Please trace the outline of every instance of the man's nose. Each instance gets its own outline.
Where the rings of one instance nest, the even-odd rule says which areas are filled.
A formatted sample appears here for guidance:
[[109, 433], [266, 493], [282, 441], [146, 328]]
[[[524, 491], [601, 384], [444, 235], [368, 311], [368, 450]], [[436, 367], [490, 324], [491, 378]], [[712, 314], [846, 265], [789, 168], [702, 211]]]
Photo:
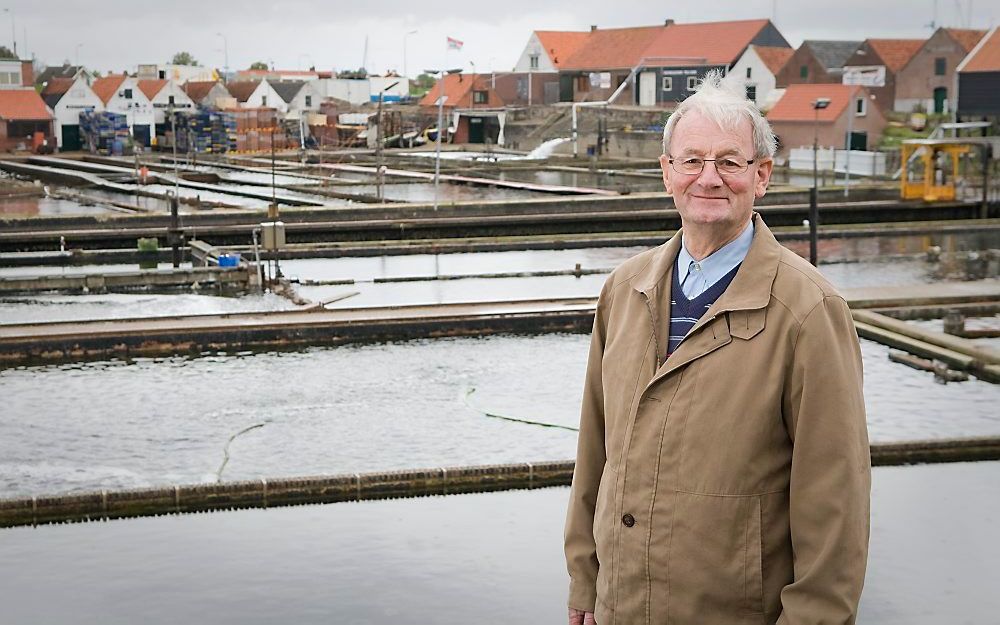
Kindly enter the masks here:
[[703, 168], [697, 179], [700, 184], [707, 187], [717, 187], [722, 186], [724, 182], [716, 166], [716, 161], [713, 160], [709, 161], [704, 161]]

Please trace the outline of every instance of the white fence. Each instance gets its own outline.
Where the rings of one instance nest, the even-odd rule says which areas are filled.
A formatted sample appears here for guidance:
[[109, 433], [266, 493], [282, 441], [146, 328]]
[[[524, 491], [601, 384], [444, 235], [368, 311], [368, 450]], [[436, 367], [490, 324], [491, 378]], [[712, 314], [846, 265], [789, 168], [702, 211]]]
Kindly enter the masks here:
[[[859, 151], [850, 151], [849, 165], [851, 174], [859, 176], [884, 176], [886, 172], [886, 155], [881, 152]], [[820, 148], [816, 153], [817, 168], [821, 171], [834, 171], [841, 174], [847, 172], [848, 158], [848, 151], [829, 148]], [[791, 170], [811, 171], [813, 167], [813, 148], [793, 148], [790, 152], [788, 163]]]

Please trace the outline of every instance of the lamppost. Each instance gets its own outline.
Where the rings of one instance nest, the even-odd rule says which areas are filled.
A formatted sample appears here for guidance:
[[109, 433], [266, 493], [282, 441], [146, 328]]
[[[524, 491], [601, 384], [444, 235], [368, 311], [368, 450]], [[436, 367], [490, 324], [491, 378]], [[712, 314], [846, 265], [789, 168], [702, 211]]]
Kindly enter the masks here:
[[407, 38], [411, 35], [415, 34], [419, 31], [415, 29], [409, 31], [404, 34], [403, 41], [403, 77], [408, 79], [407, 62]]
[[814, 110], [814, 133], [813, 156], [813, 182], [810, 192], [809, 223], [810, 263], [817, 266], [817, 245], [819, 216], [818, 209], [818, 117], [819, 111], [828, 107], [831, 99], [820, 97], [811, 103]]
[[435, 69], [424, 69], [423, 72], [438, 77], [438, 118], [436, 144], [434, 185], [434, 202], [433, 206], [435, 211], [438, 209], [439, 190], [440, 166], [440, 158], [443, 129], [443, 104], [447, 97], [445, 94], [445, 81], [446, 75], [458, 73], [461, 73], [462, 69], [458, 68], [456, 69], [443, 70]]
[[224, 47], [223, 49], [224, 53], [224, 68], [225, 80], [228, 81], [229, 70], [228, 59], [228, 42], [226, 36], [220, 32], [218, 32], [215, 34], [223, 39]]
[[380, 90], [378, 96], [378, 120], [376, 142], [376, 175], [377, 197], [380, 202], [384, 200], [384, 178], [383, 155], [383, 147], [385, 134], [383, 128], [383, 96], [385, 92], [397, 86], [400, 81], [396, 81]]

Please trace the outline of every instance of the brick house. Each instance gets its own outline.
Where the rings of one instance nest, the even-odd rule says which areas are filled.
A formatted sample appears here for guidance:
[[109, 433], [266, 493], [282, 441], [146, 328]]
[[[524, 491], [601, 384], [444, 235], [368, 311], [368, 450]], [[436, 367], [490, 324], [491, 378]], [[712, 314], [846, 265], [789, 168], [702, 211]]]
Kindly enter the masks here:
[[946, 113], [954, 111], [957, 100], [956, 85], [956, 68], [986, 34], [985, 30], [939, 28], [924, 43], [903, 67], [896, 72], [894, 111], [909, 112], [919, 109], [929, 112]]
[[869, 91], [873, 94], [878, 105], [885, 111], [893, 111], [896, 98], [896, 74], [903, 69], [925, 43], [925, 39], [867, 39], [858, 47], [845, 64], [845, 69], [853, 68], [877, 71], [884, 79], [883, 86], [868, 86]]
[[442, 105], [445, 117], [445, 127], [453, 129], [452, 143], [501, 143], [506, 116], [502, 109], [506, 103], [498, 94], [502, 84], [495, 84], [490, 74], [465, 74], [445, 74], [443, 81], [439, 79], [436, 85], [422, 97], [419, 103], [427, 114], [436, 114], [439, 96], [443, 83], [445, 100]]
[[995, 27], [985, 35], [956, 69], [958, 76], [958, 95], [957, 112], [959, 117], [965, 119], [1000, 119], [1000, 100], [997, 96], [1000, 91], [1000, 28]]
[[[810, 147], [817, 135], [820, 146], [846, 149], [848, 125], [851, 126], [851, 147], [856, 150], [868, 150], [878, 143], [888, 122], [879, 107], [873, 104], [870, 91], [866, 87], [832, 84], [800, 84], [788, 86], [781, 98], [767, 114], [767, 118], [779, 139], [778, 160], [786, 158], [791, 148]], [[831, 101], [828, 107], [817, 112], [812, 105], [819, 98], [827, 98]]]
[[841, 83], [844, 66], [863, 42], [855, 41], [806, 40], [795, 51], [776, 76], [776, 86], [782, 88], [794, 84], [820, 84]]
[[36, 149], [42, 141], [54, 143], [54, 117], [39, 94], [33, 88], [0, 90], [0, 150], [7, 151], [18, 149]]

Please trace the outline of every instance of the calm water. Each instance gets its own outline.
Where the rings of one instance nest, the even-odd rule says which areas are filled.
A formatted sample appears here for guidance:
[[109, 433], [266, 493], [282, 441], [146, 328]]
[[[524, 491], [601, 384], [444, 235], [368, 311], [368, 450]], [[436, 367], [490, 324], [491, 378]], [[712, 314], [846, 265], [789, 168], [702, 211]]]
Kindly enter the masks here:
[[31, 197], [27, 198], [10, 198], [0, 199], [0, 216], [7, 217], [53, 216], [62, 215], [85, 215], [114, 214], [118, 211], [105, 206], [82, 204], [78, 201], [44, 197]]
[[[481, 411], [570, 426], [577, 424], [589, 335], [548, 335], [424, 340], [276, 353], [254, 353], [73, 364], [0, 370], [0, 389], [6, 401], [0, 423], [0, 497], [72, 491], [214, 481], [228, 437], [252, 424], [267, 424], [234, 440], [224, 479], [237, 479], [572, 458], [577, 435], [571, 431], [526, 425], [485, 417]], [[974, 380], [944, 385], [935, 383], [931, 375], [887, 361], [888, 348], [863, 340], [866, 399], [872, 440], [883, 441], [1000, 434], [1000, 386]]]
[[[565, 623], [566, 576], [562, 554], [562, 523], [569, 489], [552, 489], [149, 518], [99, 523], [0, 530], [0, 561], [10, 564], [1, 575], [0, 595], [6, 623], [97, 625], [194, 622], [215, 624], [328, 623], [388, 624], [403, 623], [468, 624]], [[994, 582], [1000, 577], [1000, 544], [994, 532], [1000, 517], [1000, 463], [877, 468], [873, 476], [872, 534], [868, 573], [858, 622], [884, 625], [995, 624], [1000, 605]]]

